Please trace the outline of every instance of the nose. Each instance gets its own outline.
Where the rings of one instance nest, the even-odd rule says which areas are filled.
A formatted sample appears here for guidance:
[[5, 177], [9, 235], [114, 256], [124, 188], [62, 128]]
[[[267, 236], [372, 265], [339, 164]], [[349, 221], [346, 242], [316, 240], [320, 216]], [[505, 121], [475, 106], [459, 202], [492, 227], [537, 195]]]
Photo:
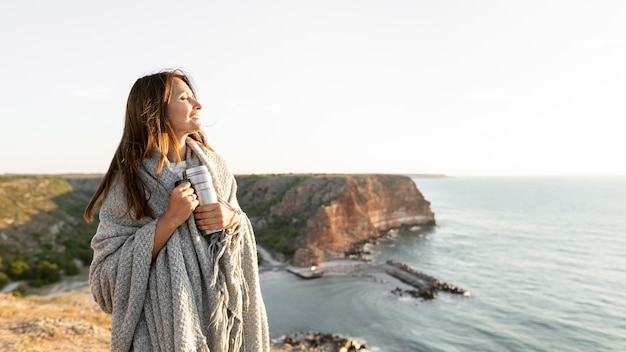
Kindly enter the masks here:
[[194, 99], [194, 103], [193, 108], [197, 110], [201, 110], [202, 108], [202, 104], [198, 101]]

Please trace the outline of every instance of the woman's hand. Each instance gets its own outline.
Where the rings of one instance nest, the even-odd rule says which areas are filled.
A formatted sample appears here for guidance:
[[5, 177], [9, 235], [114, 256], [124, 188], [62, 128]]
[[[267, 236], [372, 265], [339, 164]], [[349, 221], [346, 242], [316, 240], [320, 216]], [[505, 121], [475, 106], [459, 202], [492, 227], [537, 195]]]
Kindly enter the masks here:
[[196, 224], [199, 229], [204, 231], [213, 232], [234, 227], [239, 221], [239, 213], [220, 201], [218, 203], [210, 204], [204, 206], [200, 205], [195, 208], [194, 215]]
[[186, 221], [199, 204], [199, 202], [195, 193], [189, 182], [184, 182], [173, 189], [166, 212], [161, 216], [177, 227]]

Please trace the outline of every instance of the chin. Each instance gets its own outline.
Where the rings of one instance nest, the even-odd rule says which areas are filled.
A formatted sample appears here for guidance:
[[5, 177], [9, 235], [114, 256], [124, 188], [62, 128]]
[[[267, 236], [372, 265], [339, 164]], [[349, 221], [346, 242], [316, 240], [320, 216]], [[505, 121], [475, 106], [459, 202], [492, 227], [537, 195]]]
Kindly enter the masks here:
[[193, 123], [190, 127], [191, 134], [192, 133], [200, 132], [202, 130], [202, 126], [200, 122], [198, 121], [197, 123]]

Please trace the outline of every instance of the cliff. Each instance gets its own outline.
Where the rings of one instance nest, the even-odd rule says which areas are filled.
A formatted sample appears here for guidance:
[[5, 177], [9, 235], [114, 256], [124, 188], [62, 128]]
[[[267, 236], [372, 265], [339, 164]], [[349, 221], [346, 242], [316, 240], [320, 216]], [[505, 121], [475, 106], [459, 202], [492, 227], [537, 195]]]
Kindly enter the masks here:
[[[308, 174], [290, 175], [237, 175], [239, 202], [252, 221], [259, 243], [280, 259], [292, 259], [295, 266], [311, 266], [326, 260], [343, 257], [356, 244], [380, 236], [389, 229], [417, 225], [435, 225], [435, 220], [429, 202], [425, 200], [410, 177], [401, 175], [363, 174], [320, 175]], [[58, 265], [60, 270], [75, 258], [87, 264], [92, 260], [89, 242], [97, 224], [84, 224], [81, 213], [99, 183], [101, 175], [60, 175], [56, 176], [20, 176], [0, 177], [0, 257], [4, 257], [5, 270], [10, 261], [19, 259], [29, 262], [31, 258], [45, 259]]]
[[411, 178], [401, 175], [366, 174], [326, 175], [313, 175], [237, 176], [239, 187], [239, 202], [252, 220], [259, 242], [275, 252], [281, 252], [288, 256], [293, 254], [293, 265], [298, 266], [316, 265], [323, 261], [330, 259], [342, 258], [354, 245], [380, 236], [389, 229], [419, 225], [435, 225], [435, 219], [429, 203], [420, 192]]

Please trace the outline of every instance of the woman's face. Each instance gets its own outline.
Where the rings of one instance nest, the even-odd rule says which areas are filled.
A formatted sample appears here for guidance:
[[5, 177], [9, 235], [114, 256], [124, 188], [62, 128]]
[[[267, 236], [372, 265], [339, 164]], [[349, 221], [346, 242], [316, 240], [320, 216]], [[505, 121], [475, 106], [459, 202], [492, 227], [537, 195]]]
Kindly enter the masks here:
[[177, 137], [180, 139], [190, 134], [197, 132], [201, 130], [201, 124], [199, 112], [202, 106], [195, 98], [189, 86], [181, 79], [176, 77], [173, 80], [172, 94], [167, 109], [169, 121]]

